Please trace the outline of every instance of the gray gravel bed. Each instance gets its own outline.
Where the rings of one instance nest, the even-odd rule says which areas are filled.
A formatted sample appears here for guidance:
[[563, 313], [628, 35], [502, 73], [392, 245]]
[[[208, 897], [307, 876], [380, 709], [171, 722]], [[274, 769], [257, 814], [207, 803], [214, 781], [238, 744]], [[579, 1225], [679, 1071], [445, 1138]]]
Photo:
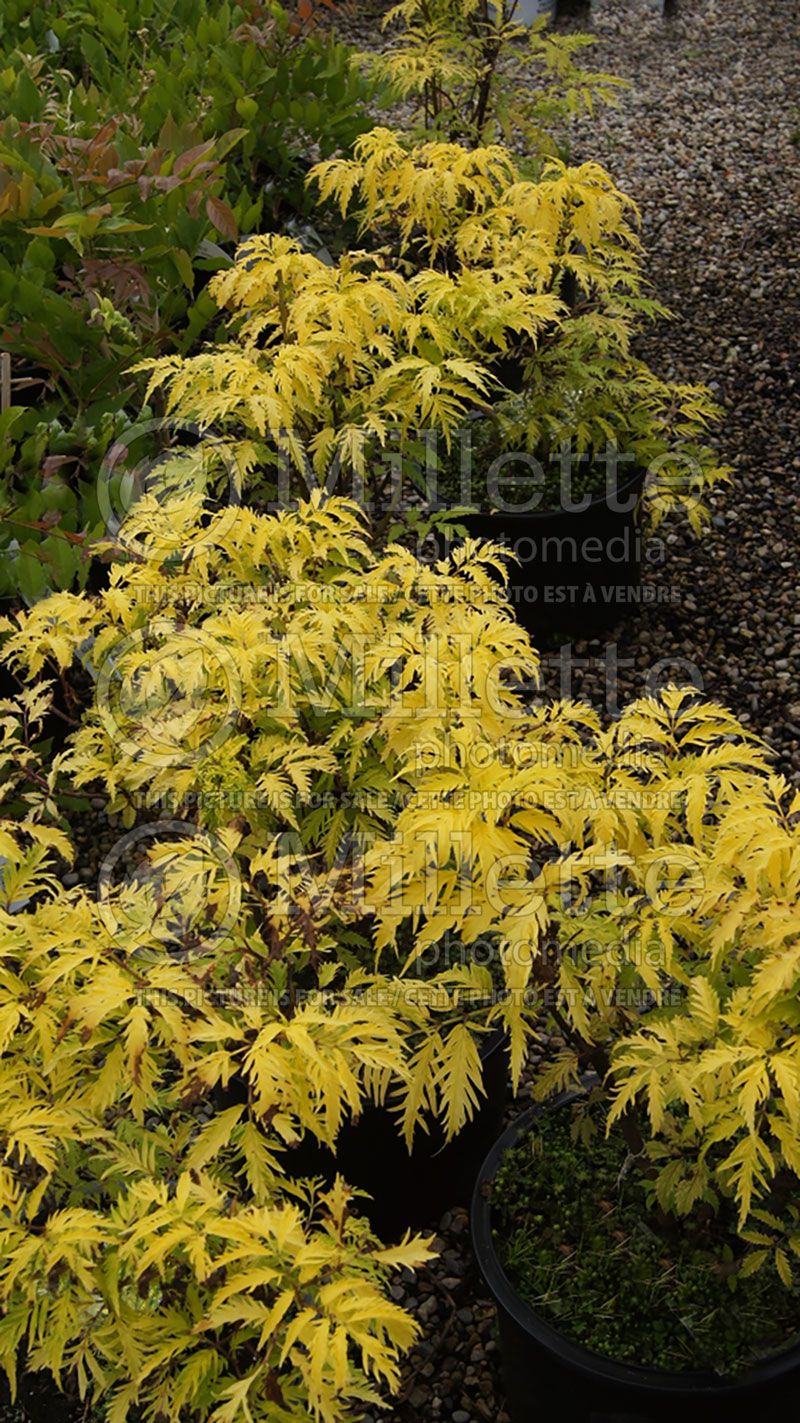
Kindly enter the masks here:
[[[681, 1], [664, 21], [640, 0], [610, 0], [594, 7], [595, 60], [634, 83], [619, 107], [575, 126], [574, 156], [602, 160], [641, 206], [643, 239], [653, 288], [679, 317], [640, 340], [641, 351], [666, 378], [709, 383], [725, 413], [718, 441], [722, 455], [734, 468], [733, 483], [714, 495], [714, 528], [699, 541], [677, 520], [666, 533], [665, 560], [650, 565], [645, 581], [667, 590], [674, 602], [652, 606], [617, 630], [615, 649], [576, 642], [572, 651], [595, 662], [574, 672], [574, 691], [600, 704], [607, 670], [616, 655], [621, 696], [667, 678], [667, 661], [732, 708], [775, 748], [777, 769], [800, 782], [800, 600], [796, 581], [800, 536], [800, 431], [798, 359], [800, 344], [800, 108], [800, 7], [793, 0]], [[561, 678], [565, 656], [551, 661], [551, 677]]]

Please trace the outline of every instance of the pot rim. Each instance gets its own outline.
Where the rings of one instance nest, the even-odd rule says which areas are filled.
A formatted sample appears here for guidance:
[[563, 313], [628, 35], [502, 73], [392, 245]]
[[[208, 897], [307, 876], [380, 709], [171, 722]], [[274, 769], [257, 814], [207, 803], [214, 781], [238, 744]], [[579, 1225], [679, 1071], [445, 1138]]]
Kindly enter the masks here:
[[[571, 509], [539, 507], [526, 511], [486, 509], [456, 504], [445, 505], [438, 513], [446, 513], [449, 508], [464, 508], [466, 512], [456, 517], [463, 520], [478, 518], [497, 521], [498, 525], [505, 523], [517, 523], [521, 525], [531, 521], [571, 517], [578, 518], [588, 514], [599, 506], [609, 507], [608, 498], [610, 491], [606, 490], [591, 495], [589, 503], [579, 509]], [[647, 474], [646, 466], [637, 466], [629, 478], [623, 483], [618, 483], [613, 492], [619, 497], [638, 489], [642, 494]], [[634, 512], [638, 506], [638, 502], [629, 509], [610, 511], [623, 516]]]
[[800, 1366], [800, 1341], [749, 1367], [742, 1375], [728, 1377], [701, 1370], [672, 1371], [625, 1363], [600, 1354], [572, 1340], [548, 1323], [521, 1297], [505, 1275], [495, 1251], [491, 1227], [491, 1201], [484, 1196], [484, 1187], [492, 1182], [505, 1154], [544, 1112], [576, 1100], [584, 1094], [577, 1091], [564, 1091], [544, 1103], [534, 1105], [508, 1126], [488, 1153], [477, 1176], [470, 1209], [470, 1224], [473, 1247], [478, 1267], [497, 1305], [524, 1331], [567, 1367], [595, 1379], [600, 1383], [636, 1389], [643, 1395], [670, 1393], [677, 1397], [700, 1394], [720, 1395], [723, 1400], [746, 1395]]

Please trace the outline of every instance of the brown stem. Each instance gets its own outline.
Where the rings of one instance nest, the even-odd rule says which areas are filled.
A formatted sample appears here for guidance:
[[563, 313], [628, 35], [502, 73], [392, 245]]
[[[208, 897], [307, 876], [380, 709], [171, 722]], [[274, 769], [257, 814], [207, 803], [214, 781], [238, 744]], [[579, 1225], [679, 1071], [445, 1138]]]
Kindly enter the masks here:
[[[44, 789], [51, 790], [45, 777], [29, 768], [21, 768], [21, 772], [30, 780]], [[62, 789], [56, 791], [57, 796], [65, 796], [79, 800], [85, 800], [85, 794], [78, 792]]]
[[479, 142], [485, 120], [490, 98], [494, 74], [494, 70], [500, 50], [500, 45], [498, 41], [492, 41], [486, 45], [484, 51], [486, 66], [479, 86], [477, 104], [475, 113], [474, 126]]
[[288, 338], [288, 311], [282, 274], [279, 271], [277, 279], [277, 284], [278, 304], [280, 316], [283, 341], [286, 342]]
[[640, 1163], [643, 1174], [653, 1179], [656, 1173], [652, 1165], [644, 1164], [645, 1141], [637, 1122], [629, 1109], [619, 1118], [622, 1134], [631, 1155]]

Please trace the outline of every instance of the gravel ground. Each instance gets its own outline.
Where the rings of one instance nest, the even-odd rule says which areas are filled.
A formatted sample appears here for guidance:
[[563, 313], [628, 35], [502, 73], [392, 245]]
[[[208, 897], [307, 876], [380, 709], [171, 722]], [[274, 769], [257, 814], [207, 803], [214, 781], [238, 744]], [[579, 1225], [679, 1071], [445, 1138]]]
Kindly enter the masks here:
[[[544, 655], [547, 691], [587, 698], [610, 715], [633, 694], [668, 680], [691, 681], [731, 707], [775, 748], [777, 768], [800, 784], [800, 602], [795, 581], [800, 527], [800, 421], [797, 416], [800, 276], [800, 4], [795, 0], [676, 0], [664, 18], [644, 0], [597, 0], [591, 12], [558, 23], [565, 29], [592, 29], [598, 38], [593, 61], [632, 82], [617, 111], [608, 109], [573, 129], [573, 161], [597, 158], [640, 203], [650, 275], [656, 294], [680, 316], [642, 341], [641, 350], [664, 377], [709, 383], [726, 413], [720, 437], [721, 454], [735, 469], [733, 484], [715, 497], [713, 529], [698, 542], [681, 522], [663, 529], [665, 558], [649, 565], [645, 577], [661, 601], [641, 610], [607, 641], [576, 641]], [[433, 1266], [415, 1277], [402, 1273], [394, 1292], [423, 1322], [423, 1338], [408, 1358], [401, 1395], [382, 1417], [389, 1423], [506, 1423], [492, 1303], [487, 1299], [470, 1256], [466, 1203], [457, 1204], [432, 1226], [443, 1252]], [[121, 832], [105, 823], [97, 801], [98, 825], [78, 829], [78, 869], [66, 882], [95, 881], [98, 864]], [[347, 38], [366, 45], [376, 44], [378, 10], [358, 6], [346, 12], [340, 24]], [[0, 1408], [3, 1418], [22, 1420], [23, 1413]]]
[[[600, 705], [607, 665], [620, 667], [620, 703], [654, 677], [665, 681], [673, 658], [680, 680], [692, 680], [731, 707], [775, 748], [778, 769], [800, 782], [800, 606], [796, 574], [800, 532], [800, 434], [798, 369], [800, 284], [800, 6], [792, 0], [681, 0], [663, 21], [641, 0], [608, 0], [592, 9], [597, 61], [633, 84], [618, 111], [608, 110], [575, 133], [575, 157], [601, 159], [641, 206], [643, 239], [655, 292], [680, 318], [647, 336], [641, 350], [664, 377], [710, 384], [725, 413], [719, 441], [723, 456], [734, 468], [733, 482], [714, 499], [714, 528], [699, 541], [677, 521], [666, 535], [666, 559], [651, 566], [646, 580], [667, 589], [674, 602], [648, 609], [617, 632], [616, 647], [576, 643], [573, 652], [597, 663], [575, 671], [574, 690]], [[552, 659], [551, 675], [561, 677], [561, 666]]]

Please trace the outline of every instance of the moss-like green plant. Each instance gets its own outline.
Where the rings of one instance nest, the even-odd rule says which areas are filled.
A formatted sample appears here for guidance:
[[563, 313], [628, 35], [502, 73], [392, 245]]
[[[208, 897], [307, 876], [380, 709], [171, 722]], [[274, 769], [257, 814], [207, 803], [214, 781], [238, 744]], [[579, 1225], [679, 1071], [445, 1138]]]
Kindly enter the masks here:
[[[592, 1105], [581, 1101], [542, 1113], [505, 1157], [492, 1185], [492, 1220], [495, 1245], [503, 1270], [517, 1292], [553, 1327], [596, 1353], [639, 1366], [680, 1372], [699, 1369], [728, 1377], [745, 1376], [748, 1368], [796, 1342], [800, 1326], [798, 1292], [787, 1290], [775, 1271], [764, 1270], [746, 1284], [739, 1281], [751, 1247], [736, 1234], [736, 1212], [729, 1201], [682, 1231], [671, 1216], [644, 1208], [639, 1174], [630, 1168], [629, 1150], [618, 1124], [606, 1136], [602, 1101]], [[793, 1208], [800, 1202], [800, 1186], [795, 1185]]]

